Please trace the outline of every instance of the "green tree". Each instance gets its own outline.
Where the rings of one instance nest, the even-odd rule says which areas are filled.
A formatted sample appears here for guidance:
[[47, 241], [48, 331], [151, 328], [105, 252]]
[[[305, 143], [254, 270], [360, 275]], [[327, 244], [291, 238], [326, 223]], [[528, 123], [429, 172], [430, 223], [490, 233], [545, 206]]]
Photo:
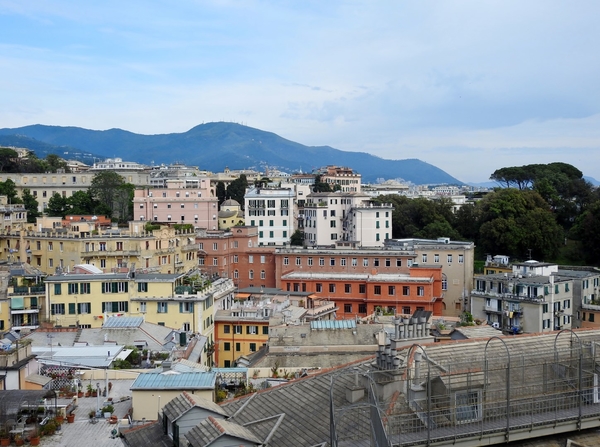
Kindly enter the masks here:
[[290, 245], [295, 246], [303, 246], [304, 244], [304, 233], [299, 229], [297, 229], [291, 236], [290, 241]]
[[99, 203], [100, 202], [95, 201], [88, 190], [84, 191], [76, 191], [72, 196], [67, 199], [68, 211], [69, 214], [78, 215], [84, 215], [97, 214], [96, 209]]
[[56, 172], [60, 169], [64, 169], [66, 173], [67, 172], [71, 172], [67, 165], [66, 161], [61, 158], [55, 154], [48, 154], [45, 159], [45, 162], [51, 172]]
[[529, 256], [529, 249], [534, 258], [543, 260], [555, 258], [563, 242], [563, 230], [557, 223], [549, 206], [537, 192], [529, 190], [520, 190], [512, 188], [498, 190], [488, 195], [480, 202], [481, 210], [481, 224], [478, 242], [487, 253], [501, 253], [514, 257], [524, 259]]
[[218, 181], [216, 185], [216, 195], [218, 199], [219, 205], [223, 203], [226, 199], [226, 193], [227, 195], [226, 188], [223, 181]]
[[96, 173], [90, 184], [89, 192], [93, 199], [105, 205], [110, 209], [110, 213], [106, 213], [112, 218], [116, 218], [122, 221], [126, 221], [132, 216], [132, 204], [134, 192], [134, 186], [125, 182], [122, 176], [114, 171], [107, 170]]
[[246, 190], [248, 186], [248, 182], [245, 174], [241, 174], [240, 177], [232, 181], [227, 189], [227, 195], [232, 199], [236, 200], [241, 206], [243, 210], [244, 207], [244, 198]]
[[312, 188], [313, 192], [331, 192], [332, 190], [331, 185], [325, 182], [322, 182], [322, 177], [318, 174], [315, 178], [315, 182]]
[[13, 204], [18, 204], [23, 203], [17, 194], [16, 185], [11, 179], [8, 179], [4, 182], [0, 182], [0, 195], [7, 195], [8, 203]]
[[22, 196], [22, 200], [25, 207], [27, 211], [27, 223], [36, 223], [36, 218], [40, 216], [38, 209], [39, 204], [35, 198], [31, 193], [27, 188], [23, 190]]
[[16, 161], [18, 158], [18, 154], [15, 150], [8, 148], [0, 147], [0, 172], [14, 172], [14, 168]]
[[58, 193], [55, 192], [49, 200], [45, 211], [49, 216], [56, 217], [64, 217], [67, 213], [69, 209], [67, 199]]

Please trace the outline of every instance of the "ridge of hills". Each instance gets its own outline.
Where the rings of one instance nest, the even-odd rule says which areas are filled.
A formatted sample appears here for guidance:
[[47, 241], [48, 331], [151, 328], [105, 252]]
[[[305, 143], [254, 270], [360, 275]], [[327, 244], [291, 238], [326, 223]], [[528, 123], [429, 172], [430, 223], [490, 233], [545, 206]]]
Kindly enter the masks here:
[[178, 161], [212, 171], [221, 171], [227, 166], [231, 169], [262, 169], [267, 166], [293, 172], [310, 172], [313, 168], [328, 165], [348, 166], [361, 174], [364, 182], [375, 182], [377, 178], [392, 179], [399, 178], [418, 184], [464, 184], [439, 168], [415, 158], [399, 160], [388, 160], [367, 153], [344, 151], [327, 146], [307, 146], [285, 139], [273, 133], [234, 123], [214, 122], [196, 126], [186, 132], [154, 135], [142, 135], [119, 129], [112, 129], [101, 131], [74, 127], [50, 126], [38, 124], [16, 128], [0, 128], [0, 144], [24, 147], [35, 151], [38, 156], [54, 153], [64, 158], [74, 158], [88, 163], [95, 158], [121, 157], [125, 160], [143, 163], [170, 163]]

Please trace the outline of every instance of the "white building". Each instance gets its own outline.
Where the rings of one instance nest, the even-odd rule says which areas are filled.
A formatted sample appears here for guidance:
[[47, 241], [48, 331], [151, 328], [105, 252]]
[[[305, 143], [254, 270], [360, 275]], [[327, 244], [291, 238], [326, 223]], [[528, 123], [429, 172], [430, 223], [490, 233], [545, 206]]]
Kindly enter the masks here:
[[295, 193], [294, 188], [271, 188], [251, 187], [246, 191], [245, 198], [246, 224], [252, 226], [257, 226], [259, 234], [258, 241], [259, 245], [283, 245], [289, 242], [291, 236], [294, 231], [294, 209]]
[[367, 246], [371, 247], [382, 246], [385, 240], [390, 238], [392, 233], [392, 213], [393, 209], [391, 204], [380, 204], [372, 202], [369, 196], [364, 194], [335, 192], [310, 193], [304, 206], [304, 228], [306, 244], [312, 246], [323, 246], [335, 244], [342, 241], [354, 242], [361, 246]]

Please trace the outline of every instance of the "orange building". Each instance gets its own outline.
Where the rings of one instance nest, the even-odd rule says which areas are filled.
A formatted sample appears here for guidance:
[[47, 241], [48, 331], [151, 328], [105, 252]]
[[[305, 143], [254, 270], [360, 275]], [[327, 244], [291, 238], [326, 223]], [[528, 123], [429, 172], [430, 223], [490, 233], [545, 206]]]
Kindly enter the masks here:
[[[332, 300], [338, 308], [337, 318], [345, 319], [359, 317], [365, 317], [380, 309], [386, 312], [409, 315], [418, 310], [432, 311], [434, 315], [441, 315], [443, 307], [442, 298], [442, 276], [441, 267], [420, 267], [414, 266], [409, 268], [409, 273], [379, 273], [375, 269], [370, 273], [316, 273], [296, 271], [283, 275], [284, 290], [300, 290], [314, 293], [317, 298]], [[308, 307], [312, 306], [309, 299]]]

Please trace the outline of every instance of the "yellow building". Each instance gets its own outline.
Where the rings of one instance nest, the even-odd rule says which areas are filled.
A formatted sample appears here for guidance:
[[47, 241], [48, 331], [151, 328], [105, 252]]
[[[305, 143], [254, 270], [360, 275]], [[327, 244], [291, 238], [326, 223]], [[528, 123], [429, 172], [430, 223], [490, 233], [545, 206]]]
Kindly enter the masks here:
[[79, 264], [91, 264], [106, 272], [126, 272], [134, 268], [143, 269], [149, 272], [175, 274], [188, 272], [197, 266], [197, 258], [198, 246], [195, 242], [195, 234], [191, 231], [179, 231], [167, 225], [151, 231], [145, 231], [145, 222], [130, 222], [128, 228], [98, 228], [89, 222], [70, 222], [64, 227], [60, 218], [45, 218], [39, 219], [38, 224], [31, 224], [27, 231], [0, 230], [0, 259], [15, 262], [28, 262], [45, 273], [52, 274], [58, 271], [69, 271]]

